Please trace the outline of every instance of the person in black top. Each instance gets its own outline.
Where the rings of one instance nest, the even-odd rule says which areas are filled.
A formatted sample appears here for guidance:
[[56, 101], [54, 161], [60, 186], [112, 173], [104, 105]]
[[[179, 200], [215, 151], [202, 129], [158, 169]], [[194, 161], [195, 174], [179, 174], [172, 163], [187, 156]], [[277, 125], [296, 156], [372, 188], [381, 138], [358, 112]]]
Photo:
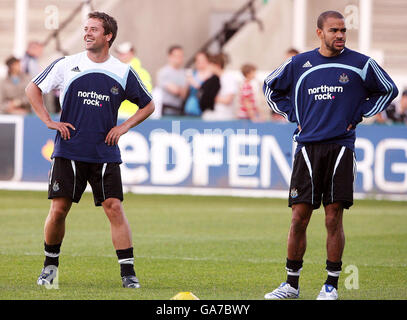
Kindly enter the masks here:
[[198, 92], [198, 96], [202, 112], [209, 110], [214, 110], [215, 99], [219, 91], [221, 86], [220, 81], [220, 75], [225, 63], [224, 58], [222, 54], [214, 55], [209, 57], [210, 64], [212, 72], [212, 76], [208, 78], [205, 82], [203, 82]]

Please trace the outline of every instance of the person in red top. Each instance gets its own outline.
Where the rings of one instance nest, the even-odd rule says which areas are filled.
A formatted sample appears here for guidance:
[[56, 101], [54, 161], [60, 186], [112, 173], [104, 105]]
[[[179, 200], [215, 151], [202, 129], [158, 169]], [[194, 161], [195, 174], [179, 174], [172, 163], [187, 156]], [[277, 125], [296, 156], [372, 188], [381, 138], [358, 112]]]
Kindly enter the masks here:
[[253, 65], [249, 64], [242, 65], [241, 71], [244, 77], [244, 81], [241, 87], [239, 96], [240, 100], [240, 107], [238, 113], [239, 119], [247, 119], [253, 121], [263, 121], [263, 118], [257, 107], [256, 102], [254, 89], [252, 84], [252, 80], [255, 79], [256, 73], [257, 68]]

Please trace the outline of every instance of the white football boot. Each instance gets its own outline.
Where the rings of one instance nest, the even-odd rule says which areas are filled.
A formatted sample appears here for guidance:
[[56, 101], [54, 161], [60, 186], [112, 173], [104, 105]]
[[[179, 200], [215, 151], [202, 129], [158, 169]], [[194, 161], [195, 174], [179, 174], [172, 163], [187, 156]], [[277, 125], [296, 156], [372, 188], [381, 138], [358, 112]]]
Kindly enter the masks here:
[[264, 298], [269, 300], [276, 299], [295, 299], [299, 297], [299, 288], [297, 289], [293, 288], [289, 283], [283, 282], [278, 288], [271, 292], [266, 294]]
[[124, 288], [140, 288], [140, 284], [138, 278], [135, 276], [131, 275], [129, 276], [123, 276], [122, 279], [122, 284]]
[[337, 300], [338, 298], [338, 294], [336, 289], [331, 285], [324, 284], [316, 300]]
[[39, 285], [42, 285], [49, 286], [53, 284], [54, 280], [57, 276], [58, 270], [57, 266], [53, 265], [48, 265], [42, 269], [41, 273], [37, 281], [38, 286]]

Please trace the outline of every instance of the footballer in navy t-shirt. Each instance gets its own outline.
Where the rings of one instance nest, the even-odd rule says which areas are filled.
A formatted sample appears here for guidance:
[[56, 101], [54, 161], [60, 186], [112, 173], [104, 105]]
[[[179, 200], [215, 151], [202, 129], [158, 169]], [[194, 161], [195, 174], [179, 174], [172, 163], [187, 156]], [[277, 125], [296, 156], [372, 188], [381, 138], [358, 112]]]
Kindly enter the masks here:
[[[117, 24], [114, 18], [102, 12], [91, 12], [85, 24], [83, 38], [86, 51], [57, 59], [31, 81], [25, 90], [35, 113], [50, 129], [57, 130], [51, 168], [49, 176], [48, 197], [51, 201], [51, 208], [44, 227], [44, 245], [45, 257], [44, 266], [37, 281], [37, 285], [54, 285], [57, 280], [60, 250], [65, 231], [65, 219], [73, 202], [78, 203], [88, 183], [91, 185], [96, 206], [102, 206], [110, 222], [112, 240], [118, 259], [123, 288], [139, 288], [140, 284], [134, 270], [134, 258], [131, 231], [122, 206], [123, 194], [120, 169], [121, 158], [118, 143], [121, 136], [150, 116], [154, 110], [152, 98], [134, 69], [110, 55], [109, 50], [117, 34]], [[42, 95], [56, 89], [60, 91], [61, 116], [59, 121], [54, 121], [50, 116], [44, 104]], [[118, 110], [123, 100], [129, 100], [140, 107], [136, 114], [117, 126]]]

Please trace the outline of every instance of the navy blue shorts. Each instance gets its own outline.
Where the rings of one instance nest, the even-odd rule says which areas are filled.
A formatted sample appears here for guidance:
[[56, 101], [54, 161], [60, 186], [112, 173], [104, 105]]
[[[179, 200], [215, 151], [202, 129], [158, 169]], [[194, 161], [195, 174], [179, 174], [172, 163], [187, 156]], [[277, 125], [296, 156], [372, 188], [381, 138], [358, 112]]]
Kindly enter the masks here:
[[289, 208], [294, 204], [303, 203], [307, 203], [312, 205], [314, 209], [318, 209], [322, 202], [324, 206], [332, 203], [341, 202], [345, 209], [349, 209], [353, 204], [354, 180], [356, 164], [354, 153], [351, 149], [335, 144], [312, 144], [303, 147], [295, 156], [289, 191]]

